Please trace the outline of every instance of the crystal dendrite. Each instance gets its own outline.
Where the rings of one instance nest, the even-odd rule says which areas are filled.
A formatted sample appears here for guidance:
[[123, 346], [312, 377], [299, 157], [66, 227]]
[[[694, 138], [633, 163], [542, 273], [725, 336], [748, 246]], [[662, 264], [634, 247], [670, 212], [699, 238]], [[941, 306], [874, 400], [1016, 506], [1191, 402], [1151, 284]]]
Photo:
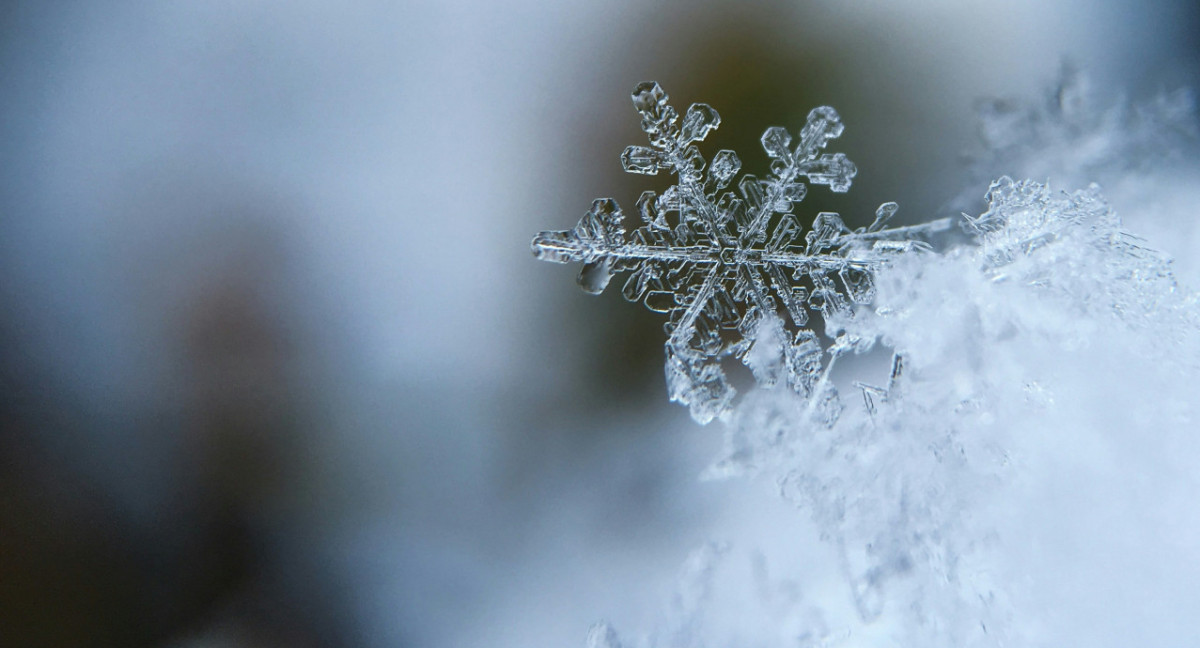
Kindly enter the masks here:
[[[898, 208], [892, 201], [879, 206], [871, 226], [850, 230], [835, 212], [818, 212], [806, 233], [793, 209], [807, 194], [809, 184], [826, 185], [835, 192], [847, 192], [858, 169], [843, 153], [824, 153], [826, 146], [844, 131], [838, 112], [828, 106], [812, 109], [796, 140], [782, 127], [767, 128], [760, 141], [772, 162], [766, 178], [744, 173], [731, 189], [742, 168], [736, 152], [722, 149], [707, 161], [696, 145], [721, 124], [718, 112], [706, 104], [693, 104], [681, 118], [658, 83], [644, 82], [631, 95], [650, 146], [628, 146], [620, 157], [626, 172], [652, 175], [664, 170], [676, 177], [676, 183], [660, 194], [644, 191], [636, 203], [641, 225], [627, 232], [623, 212], [614, 199], [598, 199], [572, 230], [540, 232], [531, 243], [537, 259], [584, 264], [577, 280], [587, 293], [601, 294], [615, 274], [629, 273], [622, 290], [625, 298], [667, 315], [666, 375], [670, 399], [688, 405], [694, 419], [704, 424], [729, 410], [734, 393], [720, 364], [725, 357], [734, 356], [749, 366], [761, 386], [783, 382], [806, 398], [828, 398], [823, 346], [809, 326], [809, 310], [827, 317], [846, 311], [853, 304], [869, 303], [873, 294], [873, 268], [889, 254], [922, 246], [911, 238], [949, 228], [948, 218], [913, 227], [884, 228]], [[772, 344], [769, 362], [756, 347]], [[766, 330], [787, 335], [762, 335]]]

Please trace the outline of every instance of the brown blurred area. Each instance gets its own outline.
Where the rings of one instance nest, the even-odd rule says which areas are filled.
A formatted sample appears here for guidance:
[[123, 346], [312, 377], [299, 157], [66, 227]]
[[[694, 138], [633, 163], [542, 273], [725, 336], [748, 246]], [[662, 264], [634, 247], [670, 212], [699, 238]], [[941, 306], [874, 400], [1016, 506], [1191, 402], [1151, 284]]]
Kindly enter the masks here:
[[[0, 637], [11, 646], [184, 646], [191, 648], [345, 645], [345, 629], [331, 616], [338, 597], [312, 578], [301, 593], [288, 584], [297, 575], [281, 573], [280, 539], [307, 505], [321, 471], [304, 454], [313, 407], [305, 396], [299, 345], [280, 300], [289, 284], [282, 238], [257, 207], [227, 206], [222, 196], [158, 196], [153, 208], [171, 205], [209, 223], [198, 254], [179, 249], [141, 250], [121, 262], [134, 299], [125, 305], [167, 344], [158, 350], [166, 368], [167, 398], [148, 385], [144, 401], [116, 413], [100, 412], [30, 370], [29, 341], [20, 339], [18, 318], [6, 317], [0, 330], [4, 361], [0, 392], [0, 586]], [[98, 470], [61, 443], [76, 439], [82, 445], [128, 434], [160, 452], [134, 449], [107, 470]], [[157, 488], [154, 508], [141, 517], [103, 479], [108, 470], [123, 472], [135, 488]], [[157, 470], [170, 471], [166, 481], [147, 476]], [[323, 606], [310, 610], [304, 601], [316, 599]]]

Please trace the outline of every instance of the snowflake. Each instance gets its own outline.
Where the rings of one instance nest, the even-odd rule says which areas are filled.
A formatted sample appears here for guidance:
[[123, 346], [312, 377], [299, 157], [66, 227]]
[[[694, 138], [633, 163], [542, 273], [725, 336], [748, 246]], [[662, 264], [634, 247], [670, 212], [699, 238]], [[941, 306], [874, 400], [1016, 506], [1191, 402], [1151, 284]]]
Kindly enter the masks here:
[[[760, 385], [771, 386], [782, 380], [803, 397], [819, 395], [827, 418], [837, 416], [821, 343], [809, 327], [809, 310], [827, 318], [872, 301], [874, 269], [888, 253], [921, 248], [912, 238], [949, 228], [948, 218], [912, 227], [884, 228], [897, 209], [896, 203], [881, 204], [870, 227], [849, 230], [837, 213], [819, 212], [806, 234], [793, 210], [809, 191], [806, 183], [826, 185], [835, 192], [847, 192], [858, 169], [843, 153], [822, 153], [829, 141], [841, 135], [844, 127], [835, 109], [821, 106], [811, 111], [796, 143], [784, 127], [768, 127], [760, 140], [772, 163], [766, 179], [743, 173], [735, 191], [727, 190], [741, 169], [741, 161], [733, 150], [720, 150], [708, 162], [696, 145], [721, 124], [717, 111], [707, 104], [692, 104], [681, 119], [659, 84], [645, 81], [631, 95], [651, 145], [627, 147], [620, 158], [626, 172], [652, 175], [666, 169], [678, 181], [660, 195], [646, 190], [636, 203], [643, 224], [627, 234], [621, 209], [614, 199], [598, 199], [572, 230], [542, 232], [531, 241], [535, 257], [551, 262], [583, 262], [578, 281], [586, 292], [601, 294], [616, 273], [630, 272], [622, 291], [625, 298], [667, 315], [666, 375], [670, 399], [688, 405], [694, 419], [704, 424], [729, 411], [735, 391], [728, 381], [720, 362], [731, 355], [745, 362]], [[785, 312], [790, 326], [775, 315]], [[847, 346], [835, 343], [831, 354]]]

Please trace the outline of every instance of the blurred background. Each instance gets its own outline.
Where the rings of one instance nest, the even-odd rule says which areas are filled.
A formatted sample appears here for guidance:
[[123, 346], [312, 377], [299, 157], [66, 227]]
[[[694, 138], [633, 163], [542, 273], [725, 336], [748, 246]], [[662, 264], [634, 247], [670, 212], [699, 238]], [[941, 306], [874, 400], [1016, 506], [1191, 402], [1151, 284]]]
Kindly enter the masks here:
[[643, 79], [659, 80], [681, 110], [695, 100], [713, 105], [725, 120], [705, 149], [735, 148], [749, 171], [766, 171], [757, 136], [770, 124], [797, 130], [813, 105], [834, 105], [848, 126], [837, 144], [860, 168], [849, 195], [814, 189], [802, 211], [838, 210], [851, 226], [867, 224], [879, 202], [898, 200], [905, 223], [942, 216], [963, 187], [962, 155], [977, 144], [973, 106], [983, 96], [1034, 97], [1055, 81], [1064, 60], [1088, 71], [1098, 89], [1137, 96], [1197, 83], [1200, 72], [1200, 10], [1193, 1], [977, 1], [479, 2], [151, 1], [12, 0], [0, 6], [0, 643], [9, 646], [582, 646], [588, 625], [602, 616], [637, 627], [652, 625], [687, 552], [710, 538], [747, 538], [796, 516], [738, 484], [696, 481], [720, 442], [718, 425], [702, 428], [664, 397], [661, 321], [612, 293], [594, 299], [576, 288], [573, 268], [535, 263], [528, 242], [537, 230], [571, 228], [594, 198], [612, 196], [630, 210], [638, 194], [663, 180], [621, 174], [619, 152], [643, 139], [628, 94]]

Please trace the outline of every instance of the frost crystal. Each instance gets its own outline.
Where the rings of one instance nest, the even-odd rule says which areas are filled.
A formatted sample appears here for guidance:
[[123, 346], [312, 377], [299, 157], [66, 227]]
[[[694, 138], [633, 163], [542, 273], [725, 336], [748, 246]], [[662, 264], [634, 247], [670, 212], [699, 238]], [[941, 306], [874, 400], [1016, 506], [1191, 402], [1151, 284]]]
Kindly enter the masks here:
[[[874, 290], [873, 273], [887, 253], [920, 247], [911, 238], [949, 228], [948, 218], [913, 227], [884, 228], [897, 209], [896, 203], [881, 204], [870, 227], [850, 230], [836, 213], [819, 212], [806, 233], [793, 209], [807, 194], [809, 184], [822, 184], [837, 192], [847, 192], [857, 169], [843, 153], [822, 153], [829, 142], [844, 130], [837, 112], [828, 106], [812, 109], [796, 141], [783, 127], [767, 128], [760, 142], [773, 163], [766, 178], [744, 173], [731, 190], [742, 164], [735, 152], [721, 149], [708, 162], [696, 145], [721, 123], [717, 111], [705, 104], [693, 104], [681, 118], [658, 83], [644, 82], [631, 95], [651, 146], [628, 146], [620, 157], [626, 172], [653, 175], [664, 169], [678, 180], [660, 195], [646, 190], [636, 202], [642, 224], [627, 234], [622, 211], [614, 199], [598, 199], [572, 230], [541, 232], [531, 242], [537, 259], [585, 264], [577, 279], [585, 291], [598, 295], [616, 273], [629, 272], [622, 291], [625, 298], [667, 315], [666, 375], [670, 399], [688, 405], [694, 419], [704, 424], [729, 411], [734, 394], [720, 362], [733, 355], [749, 366], [760, 384], [786, 383], [796, 392], [812, 399], [827, 420], [836, 415], [835, 393], [826, 385], [822, 346], [809, 327], [809, 310], [827, 318], [850, 311], [851, 304], [870, 303]], [[790, 325], [786, 327], [775, 315], [785, 311]]]

